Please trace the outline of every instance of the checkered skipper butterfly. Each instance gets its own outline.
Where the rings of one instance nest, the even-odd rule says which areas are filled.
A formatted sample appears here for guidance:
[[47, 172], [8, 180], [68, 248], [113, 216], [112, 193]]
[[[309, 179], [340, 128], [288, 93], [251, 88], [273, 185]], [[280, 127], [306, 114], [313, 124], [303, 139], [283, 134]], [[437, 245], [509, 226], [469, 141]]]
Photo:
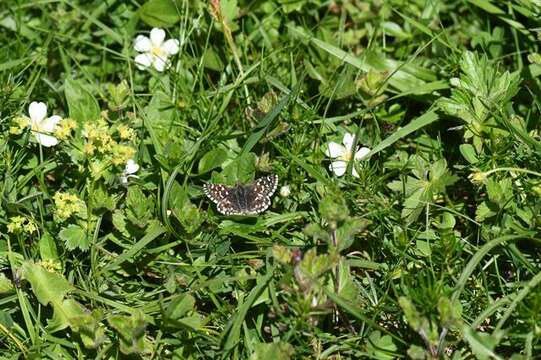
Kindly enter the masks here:
[[204, 184], [204, 191], [208, 198], [217, 204], [217, 208], [220, 213], [226, 215], [253, 215], [258, 214], [266, 210], [271, 205], [271, 197], [277, 188], [278, 180], [278, 175], [270, 175], [259, 178], [250, 184], [244, 185], [238, 184], [232, 187], [220, 184]]

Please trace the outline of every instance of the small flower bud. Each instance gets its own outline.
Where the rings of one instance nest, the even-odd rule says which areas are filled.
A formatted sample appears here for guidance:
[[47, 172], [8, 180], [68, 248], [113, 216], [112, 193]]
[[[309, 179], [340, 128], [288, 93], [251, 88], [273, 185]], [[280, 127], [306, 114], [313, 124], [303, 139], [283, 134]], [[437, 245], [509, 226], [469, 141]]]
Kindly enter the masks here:
[[285, 185], [281, 187], [279, 192], [280, 196], [284, 197], [288, 197], [290, 195], [291, 191], [290, 187], [289, 185]]

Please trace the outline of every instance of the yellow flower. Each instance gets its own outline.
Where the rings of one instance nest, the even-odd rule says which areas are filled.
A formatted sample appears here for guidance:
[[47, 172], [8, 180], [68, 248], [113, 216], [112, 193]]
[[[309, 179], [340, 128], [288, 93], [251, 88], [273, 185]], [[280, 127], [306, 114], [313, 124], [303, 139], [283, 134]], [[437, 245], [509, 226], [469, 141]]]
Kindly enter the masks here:
[[23, 225], [26, 219], [24, 217], [20, 216], [14, 216], [16, 217], [11, 217], [8, 224], [7, 225], [7, 232], [10, 233], [18, 233], [22, 231], [23, 227]]
[[480, 184], [484, 183], [486, 179], [486, 175], [484, 172], [478, 171], [469, 175], [468, 178], [472, 183], [476, 184]]
[[37, 228], [35, 224], [27, 219], [27, 221], [25, 225], [23, 225], [23, 231], [29, 234], [34, 234], [32, 233], [37, 232]]
[[11, 126], [9, 131], [11, 134], [18, 135], [22, 133], [29, 125], [30, 127], [30, 121], [28, 118], [22, 117], [18, 117], [14, 119], [13, 120], [13, 126]]
[[62, 268], [60, 263], [56, 261], [49, 259], [45, 260], [41, 260], [39, 263], [43, 268], [50, 272], [57, 272], [61, 270]]
[[85, 203], [80, 199], [76, 195], [67, 193], [57, 192], [53, 197], [55, 204], [56, 208], [55, 213], [60, 220], [65, 220], [75, 214], [79, 214], [84, 211]]
[[129, 146], [120, 144], [115, 144], [115, 145], [112, 150], [112, 163], [117, 166], [122, 164], [126, 164], [129, 160], [133, 158], [135, 154], [135, 149]]
[[120, 138], [123, 140], [127, 140], [132, 141], [135, 139], [135, 131], [131, 128], [126, 125], [123, 124], [123, 125], [118, 126], [117, 130]]
[[36, 225], [29, 219], [25, 217], [21, 216], [14, 216], [16, 217], [11, 217], [7, 226], [7, 233], [24, 233], [31, 234], [37, 231]]
[[85, 143], [83, 147], [83, 152], [87, 155], [93, 155], [96, 149], [94, 145], [91, 143]]
[[56, 128], [54, 132], [55, 136], [60, 139], [63, 140], [67, 138], [71, 135], [72, 130], [76, 128], [77, 124], [73, 119], [69, 118], [65, 118], [60, 121]]

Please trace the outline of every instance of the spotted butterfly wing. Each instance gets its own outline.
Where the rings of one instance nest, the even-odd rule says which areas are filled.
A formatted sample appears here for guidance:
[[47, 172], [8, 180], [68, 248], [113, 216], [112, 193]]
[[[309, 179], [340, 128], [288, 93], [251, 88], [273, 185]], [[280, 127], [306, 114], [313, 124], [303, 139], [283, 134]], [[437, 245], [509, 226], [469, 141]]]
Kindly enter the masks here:
[[271, 197], [276, 190], [278, 182], [278, 178], [275, 174], [257, 179], [254, 183], [247, 185], [237, 185], [233, 187], [229, 187], [221, 184], [205, 184], [204, 187], [205, 194], [216, 204], [219, 212], [225, 215], [254, 215], [264, 211], [271, 205]]
[[217, 206], [218, 211], [223, 214], [228, 215], [242, 211], [236, 204], [235, 197], [234, 193], [236, 188], [234, 187], [230, 187], [220, 184], [204, 184], [204, 191], [207, 197], [213, 201]]

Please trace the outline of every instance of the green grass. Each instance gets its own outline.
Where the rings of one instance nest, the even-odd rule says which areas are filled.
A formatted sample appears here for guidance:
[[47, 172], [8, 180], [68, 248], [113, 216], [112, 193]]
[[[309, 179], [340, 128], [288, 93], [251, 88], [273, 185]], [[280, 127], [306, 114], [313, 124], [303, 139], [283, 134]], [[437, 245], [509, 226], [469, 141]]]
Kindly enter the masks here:
[[[393, 359], [535, 359], [541, 354], [541, 102], [541, 4], [537, 1], [376, 1], [270, 0], [28, 1], [4, 0], [0, 6], [0, 359], [208, 359]], [[203, 192], [204, 183], [247, 184], [271, 172], [280, 178], [270, 209], [257, 216], [222, 216]], [[134, 41], [138, 35], [148, 36], [153, 26], [166, 29], [166, 39], [178, 39], [179, 50], [165, 71], [137, 68]], [[354, 135], [353, 148], [371, 148], [364, 160], [348, 161], [345, 176], [330, 170], [329, 143], [341, 143], [346, 133]], [[29, 107], [32, 102], [45, 102], [48, 114], [63, 117], [52, 134], [42, 122], [29, 127]], [[53, 147], [35, 139], [48, 133], [60, 140]], [[130, 158], [140, 166], [134, 170], [124, 168]]]

